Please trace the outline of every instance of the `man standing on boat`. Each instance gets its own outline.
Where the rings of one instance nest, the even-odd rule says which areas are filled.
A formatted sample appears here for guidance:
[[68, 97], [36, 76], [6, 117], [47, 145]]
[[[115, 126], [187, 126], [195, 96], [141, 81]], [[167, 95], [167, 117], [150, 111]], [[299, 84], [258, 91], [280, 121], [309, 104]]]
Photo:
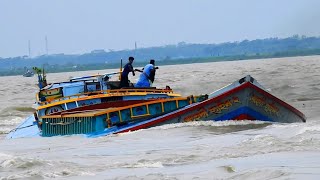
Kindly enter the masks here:
[[135, 76], [135, 74], [132, 64], [134, 60], [134, 59], [135, 58], [130, 56], [128, 60], [129, 62], [125, 65], [121, 74], [120, 87], [120, 88], [125, 87], [129, 87], [129, 82], [128, 75], [131, 71], [132, 73], [132, 75]]
[[143, 69], [143, 71], [135, 69], [138, 71], [142, 72], [136, 84], [135, 83], [135, 87], [151, 87], [153, 82], [154, 82], [155, 76], [155, 72], [158, 67], [155, 67], [155, 60], [151, 59], [149, 64], [146, 65]]

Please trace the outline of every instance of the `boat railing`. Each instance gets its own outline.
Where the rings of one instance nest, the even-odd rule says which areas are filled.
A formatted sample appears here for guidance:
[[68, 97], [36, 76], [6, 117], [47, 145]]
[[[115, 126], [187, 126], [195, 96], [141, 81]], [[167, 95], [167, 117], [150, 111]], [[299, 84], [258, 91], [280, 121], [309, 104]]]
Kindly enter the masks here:
[[49, 115], [43, 116], [42, 131], [43, 136], [63, 135], [72, 134], [82, 134], [91, 133], [95, 132], [102, 131], [106, 128], [121, 125], [132, 122], [138, 122], [145, 119], [158, 116], [162, 114], [171, 112], [178, 109], [186, 106], [192, 103], [191, 96], [189, 97], [181, 97], [169, 99], [164, 99], [147, 102], [121, 107], [110, 108], [94, 110], [94, 111], [77, 112], [73, 112], [64, 114], [56, 115]]
[[130, 110], [131, 116], [132, 117], [139, 116], [141, 115], [133, 115], [133, 108], [142, 106], [146, 106], [147, 108], [147, 114], [150, 114], [149, 110], [149, 106], [155, 104], [160, 103], [161, 107], [160, 111], [163, 112], [165, 111], [164, 103], [173, 102], [174, 102], [175, 108], [179, 108], [179, 101], [185, 101], [189, 104], [193, 103], [192, 102], [192, 96], [187, 96], [189, 97], [180, 97], [169, 99], [161, 99], [153, 101], [135, 104], [127, 106], [119, 107], [112, 107], [104, 109], [97, 109], [91, 110], [79, 111], [65, 112], [58, 115], [46, 115], [42, 117], [45, 118], [52, 118], [71, 117], [76, 117], [93, 116], [97, 116], [114, 112], [119, 112], [126, 109]]
[[92, 95], [104, 94], [117, 95], [127, 95], [130, 93], [138, 93], [136, 92], [145, 93], [155, 93], [172, 94], [174, 90], [170, 89], [164, 89], [146, 88], [135, 88], [133, 89], [120, 89], [108, 90], [92, 91], [79, 94], [76, 94], [68, 96], [61, 97], [54, 99], [41, 102], [40, 103], [41, 105], [45, 105], [57, 102], [64, 100], [68, 100], [73, 98], [77, 98], [86, 97]]

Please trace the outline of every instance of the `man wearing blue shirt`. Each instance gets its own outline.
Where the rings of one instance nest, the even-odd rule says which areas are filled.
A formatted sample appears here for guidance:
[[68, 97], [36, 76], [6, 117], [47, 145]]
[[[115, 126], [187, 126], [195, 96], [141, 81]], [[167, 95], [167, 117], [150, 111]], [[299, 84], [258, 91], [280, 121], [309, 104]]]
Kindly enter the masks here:
[[155, 68], [155, 60], [151, 59], [149, 64], [146, 65], [143, 69], [142, 73], [141, 73], [139, 78], [136, 84], [135, 83], [135, 87], [151, 87], [152, 83], [154, 82], [155, 76], [155, 72], [157, 68], [156, 66]]

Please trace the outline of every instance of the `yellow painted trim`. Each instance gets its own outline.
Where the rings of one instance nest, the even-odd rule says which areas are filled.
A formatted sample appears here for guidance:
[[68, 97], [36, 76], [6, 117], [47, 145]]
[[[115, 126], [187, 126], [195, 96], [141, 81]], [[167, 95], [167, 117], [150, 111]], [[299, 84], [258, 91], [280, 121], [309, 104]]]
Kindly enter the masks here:
[[182, 95], [180, 94], [175, 93], [173, 94], [168, 94], [168, 96], [179, 97]]
[[131, 118], [137, 118], [147, 116], [151, 115], [149, 114], [145, 114], [141, 115], [131, 116]]
[[[131, 92], [126, 94], [120, 93], [115, 93], [105, 94], [101, 94], [89, 96], [82, 97], [78, 98], [74, 98], [66, 100], [62, 100], [60, 101], [47, 104], [43, 105], [37, 107], [37, 110], [45, 109], [46, 108], [55, 106], [60, 105], [66, 103], [74, 102], [77, 101], [88, 100], [102, 98], [107, 97], [111, 97], [128, 96], [144, 96], [151, 93], [143, 92]], [[168, 96], [173, 97], [181, 97], [181, 95], [179, 94], [167, 94]]]
[[73, 99], [73, 97], [77, 96], [79, 99], [81, 96], [85, 96], [86, 97], [92, 94], [98, 94], [96, 95], [103, 94], [114, 94], [119, 93], [123, 94], [138, 93], [138, 92], [145, 93], [152, 93], [169, 94], [174, 94], [173, 91], [174, 90], [158, 89], [118, 89], [114, 90], [106, 90], [90, 92], [83, 93], [79, 94], [75, 94], [70, 96], [66, 96], [54, 99], [50, 101], [42, 102], [39, 103], [44, 104], [50, 103], [53, 101], [62, 101], [62, 99]]
[[107, 116], [106, 121], [109, 129], [111, 126], [111, 121], [109, 113], [107, 113]]
[[164, 103], [162, 101], [161, 105], [162, 109], [162, 112], [164, 112]]
[[146, 106], [147, 114], [150, 114], [149, 110], [149, 106], [148, 105]]
[[133, 114], [133, 109], [134, 108], [130, 107], [130, 113]]
[[61, 116], [62, 115], [50, 115], [42, 116], [42, 118], [60, 118], [75, 117], [94, 117], [94, 114], [90, 113], [78, 113], [74, 114], [70, 114]]
[[39, 97], [39, 93], [36, 93], [36, 101], [39, 102], [40, 101]]
[[98, 116], [100, 115], [118, 111], [120, 112], [122, 110], [130, 108], [132, 114], [132, 108], [134, 107], [143, 106], [147, 106], [152, 104], [161, 103], [162, 105], [162, 112], [164, 112], [164, 107], [163, 102], [175, 101], [180, 100], [187, 100], [187, 98], [185, 97], [177, 97], [179, 98], [163, 99], [156, 100], [154, 101], [141, 103], [128, 106], [121, 107], [117, 108], [110, 108], [102, 110], [94, 110], [87, 112], [82, 112], [70, 114], [54, 115], [50, 115], [42, 116], [42, 118], [52, 118], [71, 117], [91, 117]]
[[120, 109], [118, 112], [119, 114], [119, 119], [121, 123], [122, 121], [122, 117]]

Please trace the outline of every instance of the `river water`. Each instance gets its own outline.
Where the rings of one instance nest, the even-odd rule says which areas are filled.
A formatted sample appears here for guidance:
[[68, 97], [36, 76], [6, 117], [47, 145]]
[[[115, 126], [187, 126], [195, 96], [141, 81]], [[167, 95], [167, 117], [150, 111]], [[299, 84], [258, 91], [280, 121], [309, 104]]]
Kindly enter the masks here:
[[[35, 101], [36, 83], [36, 77], [29, 78], [20, 76], [0, 77], [0, 179], [147, 179], [303, 179], [320, 179], [320, 56], [300, 57], [222, 62], [181, 65], [161, 66], [157, 73], [154, 86], [161, 87], [168, 85], [178, 93], [185, 95], [209, 93], [249, 74], [273, 94], [297, 108], [307, 116], [307, 123], [279, 124], [273, 124], [257, 121], [193, 122], [167, 125], [126, 133], [97, 138], [85, 138], [81, 136], [73, 136], [42, 138], [5, 139], [6, 134], [25, 118], [34, 111], [32, 105]], [[98, 73], [104, 73], [118, 71], [109, 69], [102, 71], [93, 71], [47, 74], [48, 82], [65, 81], [72, 77]], [[135, 82], [138, 76], [128, 78]]]

